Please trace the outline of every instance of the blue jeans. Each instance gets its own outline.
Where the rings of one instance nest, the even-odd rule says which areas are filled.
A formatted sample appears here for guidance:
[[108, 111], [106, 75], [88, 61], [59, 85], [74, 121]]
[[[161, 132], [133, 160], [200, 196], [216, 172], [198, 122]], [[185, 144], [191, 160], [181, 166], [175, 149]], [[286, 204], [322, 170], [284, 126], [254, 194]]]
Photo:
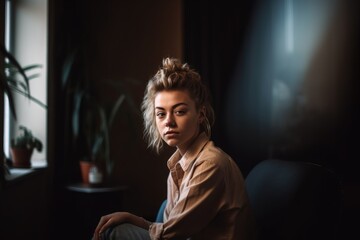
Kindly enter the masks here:
[[128, 223], [124, 223], [113, 227], [106, 230], [102, 235], [102, 240], [151, 240], [150, 236], [148, 231], [144, 229]]

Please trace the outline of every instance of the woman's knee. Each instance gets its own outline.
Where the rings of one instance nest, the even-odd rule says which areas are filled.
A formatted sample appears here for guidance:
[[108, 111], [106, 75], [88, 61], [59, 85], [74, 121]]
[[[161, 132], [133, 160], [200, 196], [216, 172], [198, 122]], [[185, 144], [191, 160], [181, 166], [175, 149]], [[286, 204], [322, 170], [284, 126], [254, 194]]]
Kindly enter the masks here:
[[136, 226], [128, 223], [124, 223], [113, 227], [108, 229], [105, 231], [102, 239], [107, 240], [120, 240], [118, 239], [125, 240], [137, 240], [135, 239], [144, 240], [149, 240], [150, 238], [148, 231], [139, 227]]

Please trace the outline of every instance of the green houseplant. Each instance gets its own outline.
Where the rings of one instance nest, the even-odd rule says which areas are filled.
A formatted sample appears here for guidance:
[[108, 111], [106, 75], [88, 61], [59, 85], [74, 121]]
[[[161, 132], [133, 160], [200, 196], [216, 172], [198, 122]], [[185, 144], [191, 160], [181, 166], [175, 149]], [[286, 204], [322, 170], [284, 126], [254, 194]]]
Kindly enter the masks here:
[[[38, 77], [40, 74], [29, 74], [30, 71], [43, 67], [39, 64], [34, 64], [26, 66], [21, 66], [15, 57], [2, 45], [0, 45], [0, 55], [1, 59], [0, 63], [1, 68], [0, 75], [0, 87], [4, 94], [8, 99], [10, 112], [16, 121], [17, 117], [14, 100], [14, 93], [19, 94], [24, 96], [33, 102], [46, 109], [47, 107], [46, 105], [31, 95], [30, 92], [29, 81]], [[23, 138], [28, 137], [32, 135], [30, 130], [22, 126], [21, 125], [20, 129], [23, 133]], [[39, 144], [36, 140], [35, 145], [38, 150], [39, 148]], [[17, 145], [19, 148], [19, 141], [17, 141]], [[2, 169], [7, 169], [6, 165]], [[7, 164], [4, 158], [4, 163]], [[6, 158], [5, 154], [2, 155]], [[41, 144], [41, 150], [42, 148], [42, 142]], [[28, 164], [25, 166], [28, 167]], [[18, 164], [14, 164], [15, 166]]]
[[13, 92], [24, 96], [44, 108], [48, 107], [43, 103], [31, 95], [30, 92], [29, 81], [38, 77], [39, 77], [39, 74], [35, 74], [29, 75], [28, 72], [42, 67], [40, 64], [34, 64], [25, 66], [21, 66], [15, 57], [9, 52], [6, 49], [3, 45], [0, 45], [0, 52], [2, 60], [1, 64], [3, 65], [2, 69], [0, 72], [0, 87], [3, 92], [7, 97], [9, 101], [9, 108], [16, 121], [16, 113]]
[[120, 108], [124, 102], [125, 98], [124, 94], [120, 94], [115, 103], [107, 108], [98, 102], [94, 96], [87, 92], [82, 91], [74, 93], [75, 101], [75, 107], [72, 113], [72, 123], [73, 137], [77, 139], [83, 139], [84, 142], [83, 147], [83, 151], [80, 163], [86, 170], [82, 172], [83, 181], [87, 183], [89, 168], [100, 168], [100, 172], [104, 173], [109, 177], [112, 173], [114, 162], [110, 157], [110, 131], [114, 120], [119, 111]]
[[80, 162], [80, 168], [84, 167], [85, 171], [81, 173], [83, 182], [88, 183], [88, 169], [94, 166], [100, 167], [105, 176], [109, 179], [113, 173], [115, 163], [114, 159], [110, 156], [110, 135], [112, 126], [116, 117], [121, 114], [129, 116], [129, 112], [125, 112], [125, 105], [135, 112], [139, 112], [126, 85], [127, 84], [133, 84], [137, 81], [102, 81], [102, 87], [106, 86], [111, 88], [111, 93], [117, 97], [106, 103], [100, 99], [86, 73], [86, 61], [82, 56], [81, 49], [77, 49], [66, 58], [63, 67], [62, 76], [63, 92], [65, 96], [65, 109], [66, 107], [65, 117], [69, 133], [67, 139], [71, 144], [69, 152], [72, 158]]
[[34, 149], [35, 149], [40, 152], [42, 151], [43, 145], [41, 140], [35, 137], [29, 129], [24, 126], [19, 126], [19, 133], [16, 137], [11, 140], [11, 151], [13, 159], [13, 167], [22, 168], [27, 168], [31, 167], [31, 162], [30, 160]]

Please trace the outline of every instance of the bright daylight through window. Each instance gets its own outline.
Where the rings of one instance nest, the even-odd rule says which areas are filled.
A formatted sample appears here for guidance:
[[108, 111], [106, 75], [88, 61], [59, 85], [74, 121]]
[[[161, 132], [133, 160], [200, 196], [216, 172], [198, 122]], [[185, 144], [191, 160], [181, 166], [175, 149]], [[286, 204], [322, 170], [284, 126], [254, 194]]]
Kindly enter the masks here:
[[[20, 0], [14, 1], [10, 0], [6, 0], [5, 40], [5, 47], [23, 68], [34, 65], [24, 72], [29, 80], [30, 99], [26, 94], [22, 94], [17, 90], [13, 88], [12, 94], [14, 103], [14, 107], [16, 115], [16, 120], [13, 116], [8, 96], [5, 94], [4, 105], [4, 151], [8, 159], [12, 156], [10, 149], [12, 144], [11, 140], [18, 136], [20, 126], [24, 126], [31, 131], [31, 134], [40, 140], [42, 144], [41, 151], [34, 149], [31, 160], [31, 167], [47, 166], [47, 160], [46, 158], [47, 154], [47, 26], [48, 22], [47, 17], [47, 0]], [[24, 87], [18, 84], [16, 88], [21, 89], [24, 93]], [[21, 78], [21, 74], [17, 74], [16, 79]], [[11, 70], [8, 70], [7, 74], [11, 74]], [[6, 62], [11, 66], [11, 61]]]

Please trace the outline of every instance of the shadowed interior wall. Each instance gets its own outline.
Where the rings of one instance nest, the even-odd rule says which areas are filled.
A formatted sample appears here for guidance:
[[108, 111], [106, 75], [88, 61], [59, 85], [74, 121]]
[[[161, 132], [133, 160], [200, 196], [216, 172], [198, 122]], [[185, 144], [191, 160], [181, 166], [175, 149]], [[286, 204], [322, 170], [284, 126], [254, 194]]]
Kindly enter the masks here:
[[[65, 102], [61, 99], [61, 70], [65, 57], [75, 48], [81, 46], [84, 51], [83, 70], [96, 91], [97, 97], [103, 102], [111, 102], [118, 96], [116, 91], [104, 83], [109, 80], [121, 83], [127, 80], [138, 83], [131, 86], [131, 93], [135, 102], [136, 110], [140, 111], [140, 106], [147, 81], [155, 74], [163, 58], [169, 56], [182, 58], [182, 6], [181, 1], [158, 1], [80, 1], [72, 2], [62, 1], [55, 3], [54, 32], [53, 42], [54, 50], [54, 87], [57, 96], [54, 105], [59, 107], [55, 117], [56, 135], [54, 146], [55, 150], [54, 179], [56, 188], [60, 189], [70, 182], [80, 180], [78, 161], [69, 151], [70, 147], [64, 132], [65, 127], [63, 111]], [[124, 193], [124, 202], [114, 211], [125, 210], [150, 218], [154, 218], [158, 207], [166, 195], [166, 180], [167, 174], [166, 161], [170, 153], [166, 151], [160, 157], [148, 149], [142, 136], [143, 128], [141, 115], [124, 113], [132, 110], [125, 106], [120, 111], [113, 124], [110, 134], [110, 157], [116, 161], [114, 171], [113, 182], [128, 186], [128, 190]], [[55, 199], [61, 197], [55, 191]]]
[[[181, 1], [152, 1], [148, 2], [140, 1], [109, 1], [97, 8], [92, 6], [90, 16], [99, 16], [95, 18], [89, 18], [89, 46], [93, 46], [89, 63], [89, 74], [99, 90], [99, 95], [105, 98], [114, 97], [112, 90], [103, 86], [102, 82], [108, 79], [112, 79], [117, 81], [132, 80], [140, 83], [132, 87], [133, 93], [137, 108], [140, 105], [147, 80], [153, 75], [161, 63], [162, 59], [167, 56], [182, 58], [182, 32]], [[134, 116], [130, 119], [120, 112], [111, 131], [111, 157], [117, 160], [115, 171], [115, 181], [129, 186], [129, 191], [125, 193], [124, 209], [146, 216], [153, 216], [163, 198], [165, 198], [167, 169], [166, 164], [167, 154], [159, 156], [147, 149], [142, 134], [142, 116]]]
[[[185, 38], [184, 53], [189, 62], [194, 63], [211, 87], [215, 104], [216, 124], [213, 136], [217, 144], [233, 156], [245, 175], [259, 162], [267, 158], [279, 158], [294, 161], [306, 161], [318, 163], [332, 169], [342, 179], [344, 190], [344, 204], [342, 234], [350, 236], [356, 228], [351, 218], [359, 215], [360, 183], [357, 165], [359, 140], [359, 62], [359, 3], [348, 0], [278, 0], [241, 2], [237, 5], [230, 1], [223, 1], [221, 5], [206, 1], [189, 1], [185, 1]], [[201, 18], [197, 15], [201, 11]]]

